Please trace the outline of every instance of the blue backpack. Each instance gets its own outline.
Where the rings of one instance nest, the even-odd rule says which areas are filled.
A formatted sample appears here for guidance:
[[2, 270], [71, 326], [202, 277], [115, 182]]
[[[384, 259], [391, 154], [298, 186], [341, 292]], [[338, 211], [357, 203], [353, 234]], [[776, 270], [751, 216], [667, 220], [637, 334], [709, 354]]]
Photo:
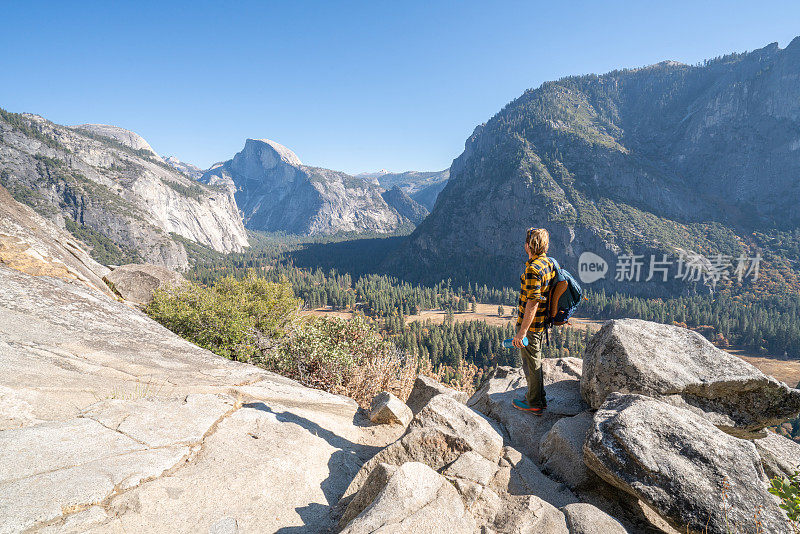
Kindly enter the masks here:
[[[566, 281], [567, 283], [567, 288], [558, 300], [556, 316], [547, 318], [546, 327], [548, 328], [554, 325], [560, 325], [566, 323], [573, 315], [583, 299], [583, 292], [581, 286], [573, 276], [565, 269], [561, 268], [559, 264], [554, 258], [548, 257], [552, 261], [556, 274], [552, 281], [553, 287], [550, 292], [551, 296], [556, 283]], [[551, 301], [548, 298], [548, 307]], [[549, 334], [548, 337], [548, 345], [549, 343]]]

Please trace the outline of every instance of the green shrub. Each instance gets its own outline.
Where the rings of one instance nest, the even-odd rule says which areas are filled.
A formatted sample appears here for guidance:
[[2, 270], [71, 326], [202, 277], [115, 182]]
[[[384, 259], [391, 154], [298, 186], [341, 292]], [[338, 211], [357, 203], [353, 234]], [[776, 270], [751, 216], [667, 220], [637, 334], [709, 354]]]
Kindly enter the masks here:
[[219, 355], [235, 360], [249, 362], [297, 380], [307, 386], [352, 397], [366, 409], [373, 396], [383, 390], [390, 391], [405, 401], [416, 377], [416, 360], [400, 352], [393, 343], [386, 341], [365, 317], [357, 316], [351, 320], [308, 317], [300, 318], [298, 312], [301, 301], [293, 295], [290, 283], [269, 282], [251, 272], [244, 278], [227, 277], [217, 281], [212, 288], [190, 282], [157, 290], [145, 310], [150, 316], [172, 331], [190, 341]]
[[778, 497], [781, 501], [780, 507], [785, 511], [794, 531], [798, 533], [798, 522], [800, 522], [800, 472], [795, 471], [790, 477], [776, 477], [772, 478], [769, 492]]
[[152, 301], [146, 308], [146, 312], [153, 318], [174, 332], [200, 346], [220, 355], [239, 361], [249, 361], [278, 346], [296, 317], [300, 302], [294, 295], [289, 284], [269, 282], [250, 273], [247, 277], [240, 279], [229, 277], [221, 279], [212, 287], [208, 288], [192, 283], [157, 290]]

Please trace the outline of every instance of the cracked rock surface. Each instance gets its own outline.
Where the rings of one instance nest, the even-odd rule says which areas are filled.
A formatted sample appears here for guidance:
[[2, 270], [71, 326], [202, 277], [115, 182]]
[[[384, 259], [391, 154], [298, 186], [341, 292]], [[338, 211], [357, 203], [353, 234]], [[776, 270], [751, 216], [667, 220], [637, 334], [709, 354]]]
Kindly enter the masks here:
[[596, 413], [584, 447], [584, 460], [589, 467], [607, 482], [639, 498], [680, 531], [704, 532], [724, 534], [731, 531], [730, 525], [749, 527], [757, 514], [763, 532], [788, 534], [792, 530], [783, 513], [767, 491], [768, 482], [761, 465], [761, 460], [753, 443], [726, 434], [697, 414], [643, 395], [612, 393]]
[[293, 381], [255, 367], [220, 358], [177, 337], [135, 309], [104, 295], [82, 281], [27, 274], [0, 264], [0, 418], [0, 532], [216, 532], [234, 525], [238, 532], [272, 532], [284, 527], [300, 532], [321, 532], [333, 527], [329, 506], [337, 502], [363, 463], [403, 431], [402, 427], [372, 426], [353, 400], [304, 387]]
[[800, 391], [790, 387], [763, 373], [750, 364], [716, 347], [698, 333], [685, 328], [635, 319], [608, 320], [588, 344], [584, 355], [583, 372], [580, 385], [582, 396], [592, 409], [598, 409], [612, 392], [616, 392], [646, 395], [697, 413], [727, 432], [740, 437], [753, 437], [751, 433], [796, 417], [800, 411]]

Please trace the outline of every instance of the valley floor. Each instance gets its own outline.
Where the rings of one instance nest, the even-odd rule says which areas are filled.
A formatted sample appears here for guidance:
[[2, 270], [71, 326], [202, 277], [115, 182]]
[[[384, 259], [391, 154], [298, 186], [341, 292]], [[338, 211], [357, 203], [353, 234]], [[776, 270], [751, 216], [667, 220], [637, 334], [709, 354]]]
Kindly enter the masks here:
[[[800, 382], [800, 361], [787, 359], [772, 355], [759, 354], [739, 348], [725, 348], [726, 351], [744, 360], [753, 365], [763, 372], [793, 387]], [[501, 317], [498, 313], [498, 304], [476, 304], [476, 312], [455, 312], [453, 318], [455, 322], [484, 321], [489, 325], [498, 326], [504, 326], [514, 320], [513, 308], [505, 305], [505, 315]], [[406, 316], [405, 323], [429, 320], [435, 324], [442, 324], [447, 314], [442, 308], [432, 310], [424, 310], [417, 314]], [[307, 316], [336, 317], [348, 319], [353, 316], [353, 312], [348, 310], [339, 310], [328, 307], [315, 308], [317, 309], [303, 311], [302, 314]], [[595, 332], [604, 324], [603, 320], [578, 317], [573, 317], [568, 326], [581, 330], [588, 328], [591, 334]]]

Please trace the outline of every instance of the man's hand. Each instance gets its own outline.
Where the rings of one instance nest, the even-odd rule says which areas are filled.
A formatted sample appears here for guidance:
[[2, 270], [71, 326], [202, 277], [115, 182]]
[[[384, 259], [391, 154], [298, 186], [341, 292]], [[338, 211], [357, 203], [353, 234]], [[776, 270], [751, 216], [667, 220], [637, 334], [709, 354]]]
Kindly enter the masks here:
[[523, 346], [523, 341], [522, 341], [525, 336], [525, 334], [524, 330], [520, 329], [520, 330], [514, 338], [513, 337], [512, 343], [514, 347], [522, 349], [524, 345]]

